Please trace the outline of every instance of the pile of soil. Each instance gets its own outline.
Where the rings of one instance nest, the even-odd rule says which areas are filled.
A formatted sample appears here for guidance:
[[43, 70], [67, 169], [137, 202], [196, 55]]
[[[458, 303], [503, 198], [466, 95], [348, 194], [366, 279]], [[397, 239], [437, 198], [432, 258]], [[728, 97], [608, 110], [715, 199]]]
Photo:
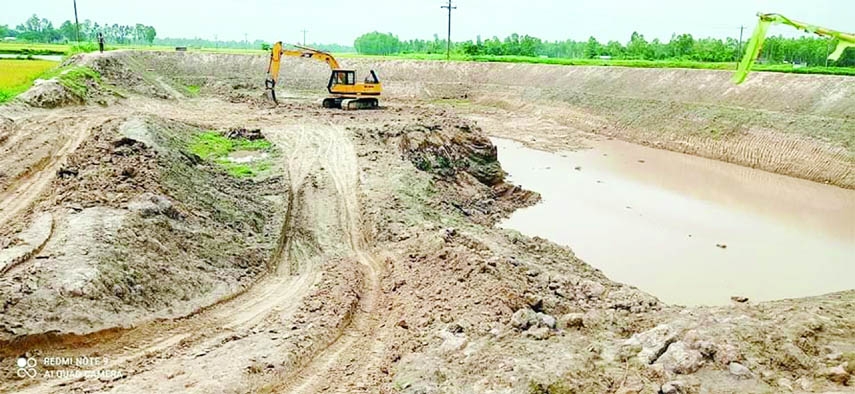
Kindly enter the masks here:
[[[246, 288], [265, 272], [276, 245], [283, 207], [274, 205], [262, 196], [286, 195], [281, 176], [259, 181], [234, 179], [213, 164], [203, 163], [187, 151], [187, 143], [198, 127], [150, 117], [145, 123], [149, 137], [157, 142], [152, 146], [119, 133], [123, 121], [109, 120], [91, 130], [91, 137], [72, 153], [58, 171], [49, 192], [43, 196], [35, 211], [52, 212], [57, 219], [53, 236], [36, 259], [38, 263], [21, 266], [3, 277], [0, 295], [6, 300], [0, 320], [0, 339], [8, 341], [19, 336], [45, 332], [82, 334], [118, 326], [128, 326], [157, 317], [183, 316]], [[44, 283], [36, 287], [20, 287], [28, 283]], [[58, 306], [50, 308], [39, 306], [52, 303]]]
[[245, 128], [235, 128], [227, 131], [224, 134], [225, 137], [231, 139], [243, 139], [252, 141], [264, 139], [260, 129], [255, 129], [249, 130]]

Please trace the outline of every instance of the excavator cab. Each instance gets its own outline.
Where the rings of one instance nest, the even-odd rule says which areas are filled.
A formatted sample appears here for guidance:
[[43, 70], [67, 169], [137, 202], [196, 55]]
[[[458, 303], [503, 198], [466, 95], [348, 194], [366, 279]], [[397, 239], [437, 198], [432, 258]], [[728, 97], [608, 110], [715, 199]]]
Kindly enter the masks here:
[[377, 108], [379, 103], [376, 97], [379, 97], [382, 89], [375, 72], [372, 69], [363, 83], [356, 83], [357, 78], [355, 70], [333, 69], [328, 84], [328, 91], [335, 96], [324, 100], [323, 106], [327, 108], [362, 109]]
[[355, 71], [349, 70], [332, 70], [332, 72], [328, 86], [328, 89], [331, 93], [335, 93], [333, 88], [337, 85], [355, 85], [356, 75]]

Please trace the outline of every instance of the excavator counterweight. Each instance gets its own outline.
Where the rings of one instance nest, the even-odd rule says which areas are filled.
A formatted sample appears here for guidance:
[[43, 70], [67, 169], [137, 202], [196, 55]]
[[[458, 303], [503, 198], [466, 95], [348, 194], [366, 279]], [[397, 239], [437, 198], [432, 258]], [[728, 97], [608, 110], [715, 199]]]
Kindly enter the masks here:
[[323, 100], [323, 108], [338, 108], [350, 110], [363, 109], [373, 109], [379, 107], [379, 100], [382, 90], [382, 86], [375, 72], [371, 70], [363, 82], [356, 83], [356, 72], [352, 70], [342, 69], [336, 59], [329, 53], [311, 48], [300, 46], [293, 46], [298, 49], [285, 49], [282, 42], [278, 42], [272, 47], [265, 85], [266, 89], [270, 91], [271, 98], [278, 104], [275, 94], [275, 88], [278, 81], [282, 56], [306, 58], [324, 62], [330, 67], [331, 73], [327, 88], [331, 96]]

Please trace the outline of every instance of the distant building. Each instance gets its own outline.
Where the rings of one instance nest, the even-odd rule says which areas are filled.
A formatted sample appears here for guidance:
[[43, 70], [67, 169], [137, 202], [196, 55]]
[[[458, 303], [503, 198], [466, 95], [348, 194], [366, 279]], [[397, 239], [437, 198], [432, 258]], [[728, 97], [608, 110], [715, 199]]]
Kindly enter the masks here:
[[16, 37], [6, 37], [2, 40], [5, 41], [16, 41]]
[[611, 60], [612, 58], [611, 56], [605, 55], [603, 56], [599, 56], [599, 59], [602, 60]]

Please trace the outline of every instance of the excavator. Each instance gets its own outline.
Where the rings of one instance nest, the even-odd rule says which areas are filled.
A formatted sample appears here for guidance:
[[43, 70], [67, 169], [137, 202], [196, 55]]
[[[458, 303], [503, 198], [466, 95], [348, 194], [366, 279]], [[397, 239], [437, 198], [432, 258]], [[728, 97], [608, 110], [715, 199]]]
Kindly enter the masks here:
[[328, 97], [323, 100], [323, 108], [337, 108], [349, 110], [366, 109], [374, 109], [379, 107], [378, 99], [382, 91], [382, 86], [373, 69], [361, 84], [356, 82], [356, 72], [352, 70], [342, 69], [336, 59], [329, 53], [308, 47], [293, 45], [296, 49], [285, 49], [281, 41], [275, 43], [272, 47], [265, 86], [270, 93], [272, 99], [278, 104], [274, 90], [279, 79], [279, 73], [282, 57], [286, 56], [317, 60], [326, 63], [332, 69], [327, 88], [332, 97]]

